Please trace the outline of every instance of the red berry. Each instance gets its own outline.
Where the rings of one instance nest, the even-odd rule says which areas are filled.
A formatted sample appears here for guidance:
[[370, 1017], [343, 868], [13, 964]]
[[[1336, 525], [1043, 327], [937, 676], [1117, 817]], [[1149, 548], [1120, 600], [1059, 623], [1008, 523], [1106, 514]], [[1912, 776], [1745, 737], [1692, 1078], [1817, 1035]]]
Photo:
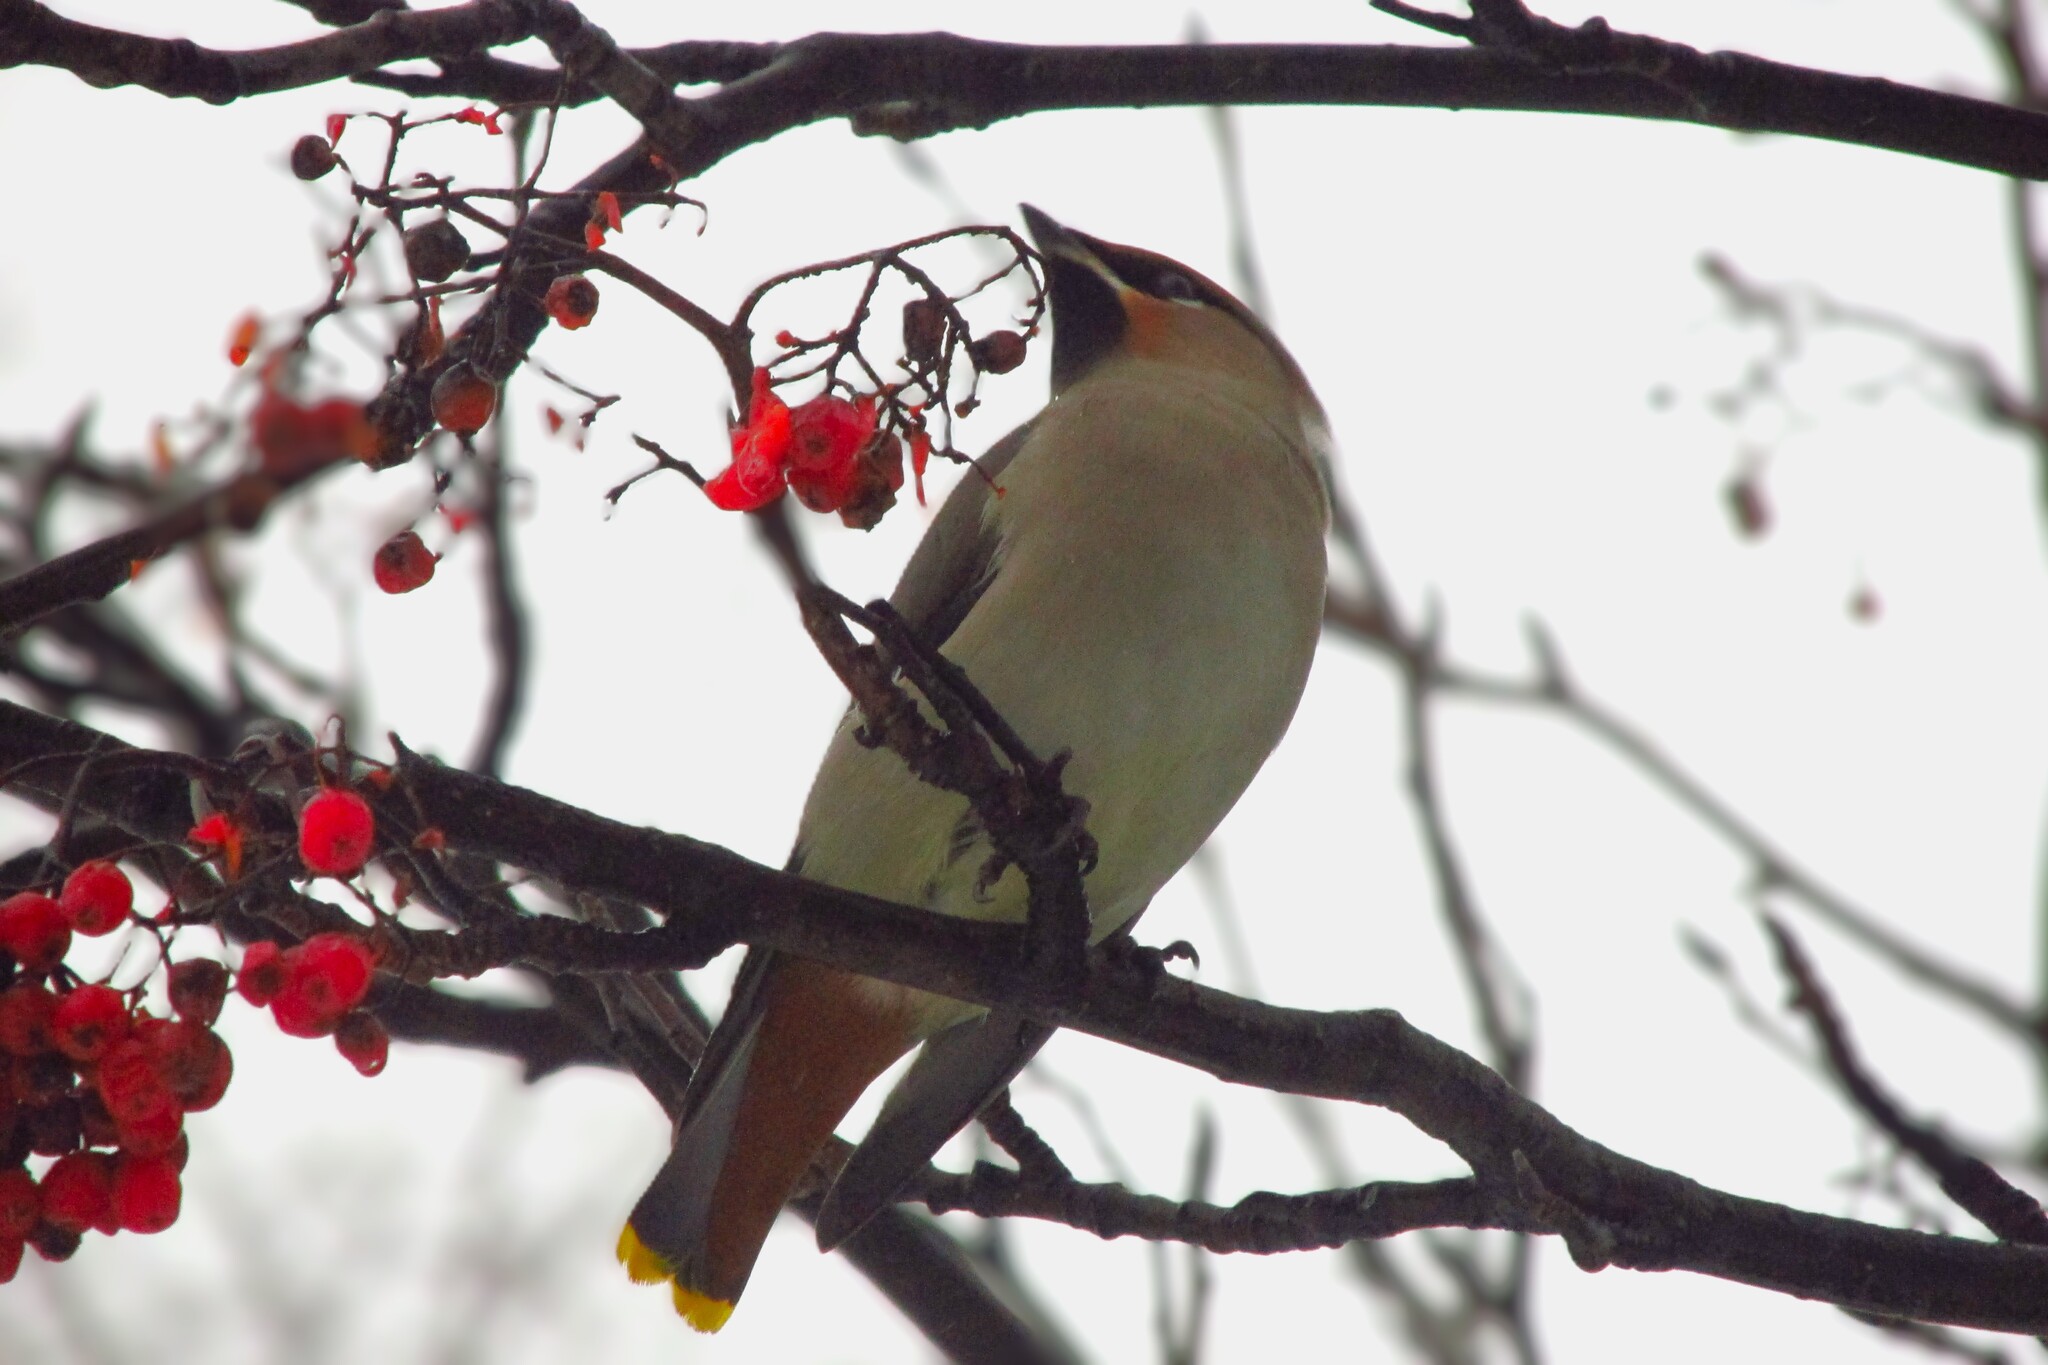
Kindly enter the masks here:
[[0, 1237], [0, 1284], [11, 1282], [18, 1273], [23, 1257], [26, 1244], [23, 1239]]
[[81, 1232], [103, 1221], [109, 1209], [113, 1183], [113, 1163], [106, 1154], [95, 1152], [73, 1152], [59, 1157], [41, 1180], [41, 1210], [44, 1223], [66, 1231]]
[[152, 1032], [147, 1042], [160, 1075], [183, 1112], [199, 1112], [213, 1107], [223, 1095], [232, 1074], [232, 1056], [223, 1039], [203, 1024], [181, 1019]]
[[379, 547], [373, 558], [373, 577], [379, 589], [388, 594], [400, 594], [412, 591], [426, 584], [434, 575], [438, 557], [427, 549], [416, 532], [408, 529], [393, 536]]
[[337, 788], [324, 790], [311, 799], [300, 813], [299, 849], [305, 866], [314, 874], [347, 877], [361, 869], [374, 844], [374, 817], [367, 803], [353, 792]]
[[54, 993], [35, 983], [18, 983], [0, 995], [0, 1050], [16, 1056], [32, 1056], [54, 1049], [53, 1020], [59, 1003]]
[[75, 933], [90, 937], [108, 935], [127, 921], [133, 902], [133, 887], [128, 877], [112, 861], [94, 860], [79, 865], [66, 880], [59, 895], [59, 903]]
[[442, 372], [432, 387], [430, 399], [433, 416], [442, 427], [459, 435], [469, 435], [479, 430], [489, 421], [497, 402], [497, 388], [467, 364], [455, 364]]
[[166, 1155], [151, 1156], [124, 1156], [115, 1164], [110, 1198], [121, 1229], [147, 1234], [163, 1231], [175, 1222], [180, 1211], [181, 1187], [178, 1170]]
[[286, 985], [272, 1002], [273, 1015], [280, 1030], [295, 1037], [325, 1037], [367, 994], [373, 965], [368, 948], [358, 938], [336, 933], [324, 933], [313, 936], [284, 955], [289, 974]]
[[218, 1018], [228, 986], [228, 972], [222, 964], [210, 958], [198, 958], [177, 963], [170, 968], [167, 981], [169, 998], [173, 1012], [180, 1018], [204, 1025], [212, 1023]]
[[175, 1109], [167, 1109], [146, 1120], [117, 1128], [116, 1144], [123, 1152], [138, 1156], [170, 1154], [183, 1137], [183, 1116]]
[[147, 1037], [132, 1037], [111, 1048], [97, 1067], [96, 1086], [108, 1112], [118, 1127], [148, 1122], [165, 1111], [178, 1109], [178, 1101], [159, 1065], [156, 1051]]
[[390, 1037], [381, 1022], [367, 1012], [358, 1010], [349, 1014], [341, 1020], [335, 1031], [334, 1040], [337, 1049], [364, 1077], [375, 1076], [385, 1068], [388, 1058]]
[[70, 945], [71, 931], [66, 915], [56, 899], [34, 892], [21, 892], [0, 903], [0, 949], [10, 954], [24, 971], [32, 975], [46, 974], [61, 962]]
[[17, 1243], [26, 1238], [41, 1218], [42, 1191], [25, 1168], [18, 1166], [0, 1173], [0, 1242], [12, 1241]]
[[582, 274], [571, 274], [556, 278], [549, 286], [544, 299], [544, 307], [554, 321], [566, 329], [580, 329], [592, 320], [599, 304], [599, 293], [595, 284]]
[[50, 1030], [56, 1049], [75, 1062], [97, 1061], [114, 1045], [126, 1038], [130, 1030], [130, 1010], [123, 993], [103, 984], [86, 984], [63, 996], [54, 1013]]
[[259, 940], [249, 944], [244, 950], [241, 967], [236, 974], [237, 991], [251, 1004], [258, 1007], [267, 1006], [283, 988], [289, 976], [279, 945], [272, 940]]

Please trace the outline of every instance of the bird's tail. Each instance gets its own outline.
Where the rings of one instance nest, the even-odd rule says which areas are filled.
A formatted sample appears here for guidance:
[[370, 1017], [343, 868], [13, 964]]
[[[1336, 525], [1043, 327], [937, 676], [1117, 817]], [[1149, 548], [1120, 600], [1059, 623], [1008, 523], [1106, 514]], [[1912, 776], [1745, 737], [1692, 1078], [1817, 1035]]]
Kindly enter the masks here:
[[822, 1144], [862, 1092], [916, 1041], [913, 1014], [874, 982], [803, 960], [762, 955], [750, 964], [692, 1082], [672, 1153], [636, 1206], [620, 1236], [617, 1253], [636, 1283], [672, 1282], [676, 1309], [696, 1330], [716, 1331], [730, 1315], [775, 1218]]

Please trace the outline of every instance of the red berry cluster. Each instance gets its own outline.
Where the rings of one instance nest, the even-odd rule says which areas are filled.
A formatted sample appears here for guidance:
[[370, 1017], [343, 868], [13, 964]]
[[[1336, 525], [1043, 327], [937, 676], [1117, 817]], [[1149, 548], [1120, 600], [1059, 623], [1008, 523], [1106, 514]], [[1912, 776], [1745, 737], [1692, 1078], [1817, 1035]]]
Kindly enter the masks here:
[[[333, 1036], [338, 1050], [364, 1075], [380, 1073], [388, 1057], [389, 1038], [379, 1021], [359, 1008], [371, 984], [374, 956], [362, 941], [346, 934], [320, 933], [287, 950], [265, 940], [249, 945], [239, 974], [208, 958], [180, 961], [165, 973], [170, 1018], [145, 1010], [141, 992], [83, 980], [63, 962], [75, 936], [100, 937], [133, 922], [133, 885], [117, 865], [100, 859], [77, 867], [54, 897], [28, 890], [0, 902], [0, 1284], [13, 1278], [28, 1246], [53, 1262], [70, 1258], [86, 1231], [155, 1233], [172, 1226], [181, 1210], [181, 1174], [189, 1149], [183, 1118], [218, 1104], [233, 1074], [229, 1047], [213, 1029], [232, 983], [250, 1003], [269, 1006], [280, 1030], [294, 1037]], [[368, 808], [354, 793], [329, 789], [314, 798], [302, 819], [302, 856], [315, 871], [360, 867], [373, 833]], [[28, 1163], [37, 1157], [50, 1159], [38, 1177]]]
[[265, 940], [250, 944], [235, 982], [238, 992], [252, 1005], [270, 1008], [279, 1030], [290, 1036], [305, 1038], [334, 1036], [338, 1050], [361, 1073], [370, 1077], [382, 1071], [388, 1056], [389, 1037], [374, 1016], [357, 1009], [370, 986], [375, 961], [369, 948], [359, 939], [340, 933], [321, 933], [287, 949]]
[[[0, 1282], [14, 1277], [27, 1245], [54, 1262], [71, 1256], [85, 1231], [154, 1233], [172, 1225], [180, 1211], [180, 1174], [189, 1148], [182, 1128], [185, 1114], [210, 1108], [222, 1098], [233, 1069], [228, 1047], [211, 1028], [227, 992], [228, 972], [216, 961], [179, 962], [168, 972], [173, 1018], [156, 1017], [141, 1008], [139, 994], [80, 980], [61, 965], [74, 935], [102, 936], [129, 922], [134, 892], [126, 876], [110, 862], [93, 861], [76, 868], [55, 897], [23, 891], [0, 905], [0, 1060]], [[38, 1179], [27, 1167], [30, 1157], [54, 1158]]]
[[892, 503], [904, 479], [902, 442], [892, 433], [878, 430], [875, 398], [867, 395], [852, 401], [828, 392], [791, 409], [773, 391], [767, 369], [755, 369], [747, 420], [732, 431], [733, 462], [704, 486], [714, 505], [726, 510], [749, 511], [771, 503], [787, 487], [812, 511], [837, 511], [847, 525], [864, 528], [872, 526]]

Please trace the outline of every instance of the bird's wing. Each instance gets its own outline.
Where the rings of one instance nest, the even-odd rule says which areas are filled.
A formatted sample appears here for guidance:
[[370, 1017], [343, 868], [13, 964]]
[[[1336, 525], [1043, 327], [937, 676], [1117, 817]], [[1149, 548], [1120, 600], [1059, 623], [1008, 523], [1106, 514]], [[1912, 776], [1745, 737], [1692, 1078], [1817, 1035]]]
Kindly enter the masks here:
[[994, 487], [1025, 442], [1034, 423], [1026, 423], [999, 440], [975, 465], [949, 495], [908, 562], [891, 599], [892, 605], [932, 648], [942, 645], [955, 631], [992, 580], [997, 567], [998, 533], [986, 512]]
[[825, 1197], [814, 1224], [820, 1250], [830, 1250], [858, 1230], [874, 1214], [891, 1202], [905, 1183], [1022, 1070], [1055, 1029], [1002, 1008], [962, 1022], [926, 1042], [911, 1067], [891, 1093], [882, 1112], [847, 1161]]

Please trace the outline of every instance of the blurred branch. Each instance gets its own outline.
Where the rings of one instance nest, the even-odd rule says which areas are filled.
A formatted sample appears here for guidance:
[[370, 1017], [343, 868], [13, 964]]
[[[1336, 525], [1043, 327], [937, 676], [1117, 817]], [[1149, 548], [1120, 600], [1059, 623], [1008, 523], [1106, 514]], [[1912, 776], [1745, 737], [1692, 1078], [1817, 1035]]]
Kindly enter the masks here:
[[501, 416], [489, 425], [488, 446], [475, 461], [481, 489], [477, 526], [483, 537], [486, 622], [494, 671], [483, 727], [469, 765], [478, 772], [495, 775], [501, 768], [505, 749], [524, 711], [529, 671], [529, 647], [526, 606], [519, 592], [512, 555], [512, 527], [507, 503], [512, 478], [507, 461], [508, 427]]
[[[1585, 694], [1564, 670], [1556, 647], [1539, 628], [1532, 628], [1538, 674], [1528, 681], [1484, 675], [1446, 662], [1432, 665], [1429, 684], [1447, 694], [1551, 710], [1612, 747], [1665, 793], [1754, 862], [1759, 889], [1783, 891], [1919, 984], [1972, 1010], [2038, 1052], [2048, 1048], [2048, 1033], [2034, 1013], [1987, 980], [1955, 966], [1889, 928], [1877, 916], [1799, 865], [1790, 855], [1628, 721]], [[1325, 624], [1348, 638], [1401, 660], [1401, 639], [1378, 611], [1333, 594], [1326, 609]]]
[[2037, 1201], [2002, 1178], [1988, 1163], [1963, 1151], [1936, 1128], [1909, 1118], [1865, 1067], [1848, 1036], [1848, 1030], [1800, 943], [1783, 922], [1766, 914], [1762, 920], [1792, 991], [1790, 1006], [1809, 1017], [1833, 1075], [1858, 1108], [1871, 1121], [1916, 1158], [1937, 1180], [1941, 1190], [2003, 1241], [2048, 1246], [2048, 1216]]

